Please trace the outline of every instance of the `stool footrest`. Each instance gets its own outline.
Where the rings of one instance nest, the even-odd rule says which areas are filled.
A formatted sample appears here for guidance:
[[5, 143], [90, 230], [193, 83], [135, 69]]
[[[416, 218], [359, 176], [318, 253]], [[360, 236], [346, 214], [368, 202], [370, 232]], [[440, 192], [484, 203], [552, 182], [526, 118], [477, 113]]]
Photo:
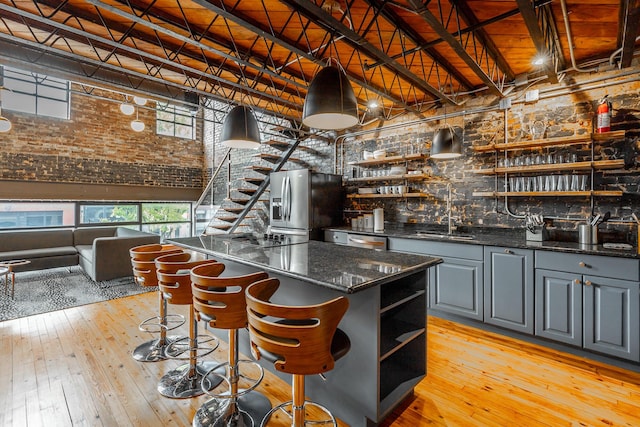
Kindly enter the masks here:
[[151, 317], [141, 322], [138, 327], [140, 331], [151, 333], [159, 333], [163, 330], [168, 331], [173, 330], [181, 326], [185, 323], [185, 317], [181, 315], [177, 314], [167, 314], [165, 317], [164, 323], [162, 317], [156, 316]]
[[[286, 402], [274, 407], [266, 414], [261, 423], [261, 427], [265, 427], [273, 414], [278, 411], [285, 413], [289, 418], [293, 419], [294, 417], [292, 412], [295, 410], [301, 410], [305, 413], [303, 426], [293, 426], [296, 427], [301, 427], [309, 425], [325, 425], [330, 424], [337, 427], [337, 421], [335, 418], [327, 408], [315, 402], [305, 400], [303, 408], [296, 409], [293, 405], [293, 401]], [[314, 407], [318, 409], [310, 414], [313, 418], [320, 417], [318, 412], [323, 413], [330, 418], [324, 419], [307, 419], [307, 407]], [[286, 407], [292, 407], [292, 410], [287, 410]]]
[[137, 346], [132, 353], [133, 358], [138, 361], [145, 362], [154, 362], [167, 359], [166, 352], [167, 346], [176, 341], [183, 339], [183, 336], [167, 336], [164, 340], [160, 339], [154, 339], [143, 343]]
[[[238, 360], [236, 367], [238, 373], [236, 381], [240, 379], [244, 380], [242, 384], [243, 388], [238, 388], [235, 393], [231, 393], [232, 385], [232, 380], [229, 373], [229, 362], [222, 363], [214, 367], [203, 376], [202, 383], [203, 392], [213, 398], [218, 399], [231, 399], [236, 398], [255, 390], [262, 381], [264, 377], [264, 370], [257, 362], [250, 360]], [[257, 369], [258, 375], [253, 376], [249, 376], [242, 373], [241, 365], [246, 365], [251, 366]], [[212, 392], [217, 387], [211, 387], [214, 383], [218, 385], [218, 389], [221, 384], [226, 384], [227, 390], [220, 390]], [[221, 374], [222, 367], [224, 370]], [[238, 385], [236, 382], [236, 388]]]
[[[173, 342], [167, 346], [165, 354], [166, 354], [167, 358], [179, 360], [190, 360], [190, 353], [193, 349], [191, 346], [189, 337], [184, 337], [181, 339]], [[219, 341], [215, 336], [207, 334], [199, 334], [196, 343], [195, 349], [197, 353], [197, 359], [201, 358], [210, 354], [219, 347]]]

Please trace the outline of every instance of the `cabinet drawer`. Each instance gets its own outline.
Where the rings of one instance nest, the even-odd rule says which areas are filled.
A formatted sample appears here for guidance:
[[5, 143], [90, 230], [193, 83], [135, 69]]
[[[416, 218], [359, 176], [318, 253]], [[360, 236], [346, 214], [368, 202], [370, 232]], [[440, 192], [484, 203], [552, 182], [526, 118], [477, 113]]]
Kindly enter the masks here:
[[325, 242], [347, 245], [348, 237], [348, 233], [344, 232], [332, 231], [326, 230], [324, 233], [324, 238]]
[[537, 250], [535, 257], [535, 267], [550, 270], [569, 272], [577, 274], [587, 274], [626, 280], [636, 281], [640, 280], [640, 260], [633, 259], [582, 254], [574, 254]]
[[406, 252], [443, 257], [452, 257], [464, 259], [476, 260], [483, 261], [483, 246], [479, 245], [455, 243], [438, 241], [433, 241], [390, 237], [388, 243], [388, 249], [392, 251]]

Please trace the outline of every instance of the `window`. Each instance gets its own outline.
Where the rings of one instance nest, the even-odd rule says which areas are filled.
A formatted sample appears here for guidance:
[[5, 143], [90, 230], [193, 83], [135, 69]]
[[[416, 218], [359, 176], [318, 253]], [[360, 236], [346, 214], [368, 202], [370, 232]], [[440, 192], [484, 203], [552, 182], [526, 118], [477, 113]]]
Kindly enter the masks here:
[[3, 108], [11, 110], [43, 116], [54, 117], [64, 119], [69, 119], [70, 103], [70, 85], [68, 81], [40, 74], [26, 72], [2, 66], [1, 71], [4, 89], [2, 94]]
[[156, 116], [156, 134], [165, 135], [188, 139], [195, 139], [195, 120], [193, 114], [189, 109], [174, 105], [157, 103]]
[[142, 230], [148, 232], [160, 235], [162, 239], [181, 237], [187, 237], [191, 235], [191, 204], [187, 203], [142, 203]]
[[139, 210], [137, 204], [118, 205], [110, 204], [81, 204], [79, 208], [79, 225], [96, 224], [104, 225], [109, 224], [134, 223], [139, 222]]
[[15, 203], [0, 203], [0, 229], [38, 228], [45, 227], [69, 227], [75, 224], [75, 203], [45, 203], [17, 202]]

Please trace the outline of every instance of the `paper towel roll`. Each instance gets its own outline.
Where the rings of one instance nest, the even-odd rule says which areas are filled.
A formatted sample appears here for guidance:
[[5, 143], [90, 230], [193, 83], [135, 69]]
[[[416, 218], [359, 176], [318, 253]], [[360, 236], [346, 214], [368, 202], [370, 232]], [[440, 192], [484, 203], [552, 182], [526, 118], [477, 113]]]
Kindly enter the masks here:
[[381, 208], [377, 208], [373, 210], [374, 220], [374, 231], [383, 231], [384, 229], [384, 210]]

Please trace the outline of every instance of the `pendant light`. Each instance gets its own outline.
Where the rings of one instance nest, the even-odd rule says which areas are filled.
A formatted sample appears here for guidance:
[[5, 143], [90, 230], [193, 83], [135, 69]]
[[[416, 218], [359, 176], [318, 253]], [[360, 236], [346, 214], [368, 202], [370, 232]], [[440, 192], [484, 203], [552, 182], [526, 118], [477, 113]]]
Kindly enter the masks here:
[[145, 129], [145, 125], [143, 121], [139, 120], [138, 114], [138, 110], [137, 107], [135, 111], [136, 113], [136, 119], [132, 121], [131, 122], [131, 128], [136, 132], [141, 132]]
[[227, 147], [234, 148], [257, 149], [260, 145], [260, 132], [257, 121], [251, 109], [245, 106], [236, 106], [228, 113], [224, 121], [221, 133], [221, 143]]
[[359, 123], [358, 115], [357, 100], [352, 87], [344, 72], [330, 64], [318, 72], [311, 82], [304, 102], [302, 123], [311, 128], [327, 130], [337, 130], [349, 128]]
[[135, 107], [130, 103], [126, 101], [120, 104], [120, 111], [124, 114], [128, 116], [132, 115], [135, 111]]
[[462, 155], [462, 142], [453, 127], [449, 126], [438, 129], [434, 136], [432, 144], [430, 157], [436, 159], [451, 159], [459, 157]]

